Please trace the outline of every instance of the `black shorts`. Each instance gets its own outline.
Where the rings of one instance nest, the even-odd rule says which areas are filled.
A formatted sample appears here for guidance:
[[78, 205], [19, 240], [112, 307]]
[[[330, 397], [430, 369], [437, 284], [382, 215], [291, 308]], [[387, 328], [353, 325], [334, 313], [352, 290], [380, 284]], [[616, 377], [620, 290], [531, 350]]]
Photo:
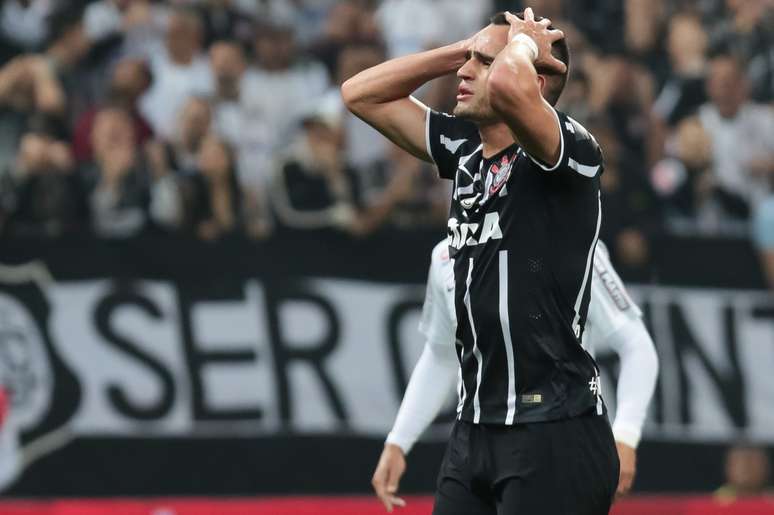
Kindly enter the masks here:
[[593, 414], [559, 421], [508, 426], [476, 424], [460, 421], [455, 422], [439, 474], [433, 515], [602, 515], [608, 513], [617, 487], [619, 471], [619, 463], [613, 435], [607, 417]]

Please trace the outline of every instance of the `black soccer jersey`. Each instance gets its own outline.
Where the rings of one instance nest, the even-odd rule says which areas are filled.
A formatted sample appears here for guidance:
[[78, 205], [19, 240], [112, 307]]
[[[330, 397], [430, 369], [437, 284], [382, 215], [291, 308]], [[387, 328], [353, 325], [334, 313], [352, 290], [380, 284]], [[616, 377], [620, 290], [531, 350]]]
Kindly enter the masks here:
[[561, 131], [561, 154], [557, 165], [549, 167], [526, 154], [516, 143], [485, 159], [477, 127], [468, 121], [430, 111], [427, 118], [427, 146], [441, 177], [455, 181], [448, 225], [449, 252], [454, 261], [458, 351], [462, 375], [458, 412], [461, 419], [477, 423], [511, 424], [569, 418], [595, 408], [601, 413], [604, 408], [601, 400], [596, 365], [580, 344], [590, 297], [591, 266], [601, 221], [599, 177], [603, 166], [601, 152], [595, 140], [577, 121], [557, 111], [557, 118]]

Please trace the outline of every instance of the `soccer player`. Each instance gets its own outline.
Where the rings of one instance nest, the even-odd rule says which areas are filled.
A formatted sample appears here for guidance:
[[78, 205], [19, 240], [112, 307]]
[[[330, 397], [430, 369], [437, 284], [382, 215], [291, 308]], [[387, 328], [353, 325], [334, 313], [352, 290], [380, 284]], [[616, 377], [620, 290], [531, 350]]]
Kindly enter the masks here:
[[[388, 510], [405, 504], [397, 495], [398, 485], [406, 467], [406, 456], [418, 438], [438, 415], [451, 389], [459, 370], [455, 350], [455, 326], [452, 291], [453, 271], [445, 239], [433, 249], [420, 328], [426, 339], [425, 347], [413, 371], [394, 425], [388, 436], [372, 480], [375, 491]], [[641, 311], [631, 299], [609, 260], [606, 248], [599, 241], [594, 258], [592, 290], [587, 323], [584, 333], [584, 346], [592, 352], [600, 348], [614, 349], [620, 359], [620, 373], [617, 389], [617, 407], [613, 430], [621, 466], [618, 488], [619, 496], [628, 493], [634, 479], [637, 448], [648, 405], [654, 391], [658, 370], [658, 359], [653, 343], [641, 318]]]
[[[449, 249], [453, 260], [456, 331], [462, 375], [459, 412], [439, 474], [434, 515], [516, 514], [593, 515], [608, 513], [617, 486], [619, 464], [614, 440], [600, 393], [596, 363], [580, 344], [590, 296], [592, 258], [601, 222], [599, 180], [603, 159], [596, 141], [579, 123], [553, 108], [567, 80], [569, 52], [563, 33], [526, 9], [522, 18], [503, 12], [470, 40], [387, 61], [354, 76], [342, 85], [343, 99], [350, 110], [417, 157], [435, 163], [441, 177], [454, 182], [449, 222]], [[433, 112], [410, 96], [426, 81], [455, 72], [461, 80], [453, 117]]]

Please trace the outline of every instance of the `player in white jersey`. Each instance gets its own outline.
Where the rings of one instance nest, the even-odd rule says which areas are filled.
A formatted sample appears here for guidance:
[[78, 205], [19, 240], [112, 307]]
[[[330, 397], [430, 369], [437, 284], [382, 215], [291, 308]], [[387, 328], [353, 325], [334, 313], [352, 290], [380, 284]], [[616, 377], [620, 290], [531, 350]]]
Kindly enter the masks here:
[[[405, 456], [422, 433], [439, 413], [457, 378], [458, 388], [460, 371], [455, 346], [454, 270], [448, 252], [448, 242], [444, 239], [433, 249], [420, 328], [426, 339], [425, 347], [414, 369], [394, 425], [389, 435], [372, 480], [373, 488], [388, 510], [406, 504], [397, 495], [399, 481], [406, 468]], [[620, 462], [619, 494], [625, 494], [631, 487], [636, 469], [636, 452], [648, 405], [653, 394], [658, 371], [658, 360], [652, 340], [641, 318], [641, 312], [629, 296], [610, 262], [607, 250], [600, 240], [595, 251], [591, 298], [583, 344], [591, 354], [603, 348], [611, 348], [620, 357], [620, 374], [617, 386], [617, 406], [613, 429]]]

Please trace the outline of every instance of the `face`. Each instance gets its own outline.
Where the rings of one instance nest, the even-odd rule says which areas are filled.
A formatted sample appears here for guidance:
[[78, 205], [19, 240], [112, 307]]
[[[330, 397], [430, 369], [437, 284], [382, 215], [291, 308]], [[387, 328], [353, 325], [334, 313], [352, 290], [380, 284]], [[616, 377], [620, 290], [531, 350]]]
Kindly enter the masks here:
[[197, 21], [194, 17], [182, 14], [175, 14], [170, 17], [166, 37], [167, 48], [172, 57], [177, 60], [188, 60], [197, 52], [200, 46], [201, 34], [200, 28]]
[[673, 19], [670, 24], [670, 28], [668, 38], [668, 51], [673, 62], [679, 64], [684, 61], [689, 61], [697, 58], [701, 59], [705, 54], [708, 41], [707, 35], [699, 19], [691, 16], [680, 16]]
[[236, 44], [220, 42], [213, 45], [210, 50], [210, 60], [211, 66], [215, 75], [219, 81], [223, 81], [230, 82], [238, 80], [241, 76], [245, 68], [245, 63], [243, 54], [241, 48]]
[[97, 114], [95, 118], [92, 130], [92, 145], [96, 156], [108, 153], [117, 148], [134, 148], [135, 142], [135, 135], [131, 118], [123, 111], [115, 109], [104, 109]]
[[141, 95], [149, 86], [143, 62], [135, 59], [126, 59], [117, 64], [112, 76], [111, 87], [114, 92], [132, 99]]
[[707, 91], [709, 96], [722, 116], [728, 118], [734, 117], [742, 105], [746, 102], [747, 96], [746, 80], [744, 74], [734, 60], [727, 58], [718, 58], [711, 63], [710, 72], [707, 84]]
[[283, 28], [269, 31], [262, 34], [258, 34], [255, 40], [254, 45], [255, 54], [261, 67], [268, 70], [282, 70], [288, 68], [292, 63], [295, 56], [295, 46], [294, 35], [290, 29]]
[[457, 103], [454, 109], [454, 115], [480, 123], [494, 122], [497, 118], [490, 105], [486, 87], [491, 65], [496, 55], [505, 47], [507, 40], [508, 26], [500, 25], [489, 25], [474, 36], [466, 63], [458, 70], [457, 75], [460, 79], [460, 84], [458, 88]]

